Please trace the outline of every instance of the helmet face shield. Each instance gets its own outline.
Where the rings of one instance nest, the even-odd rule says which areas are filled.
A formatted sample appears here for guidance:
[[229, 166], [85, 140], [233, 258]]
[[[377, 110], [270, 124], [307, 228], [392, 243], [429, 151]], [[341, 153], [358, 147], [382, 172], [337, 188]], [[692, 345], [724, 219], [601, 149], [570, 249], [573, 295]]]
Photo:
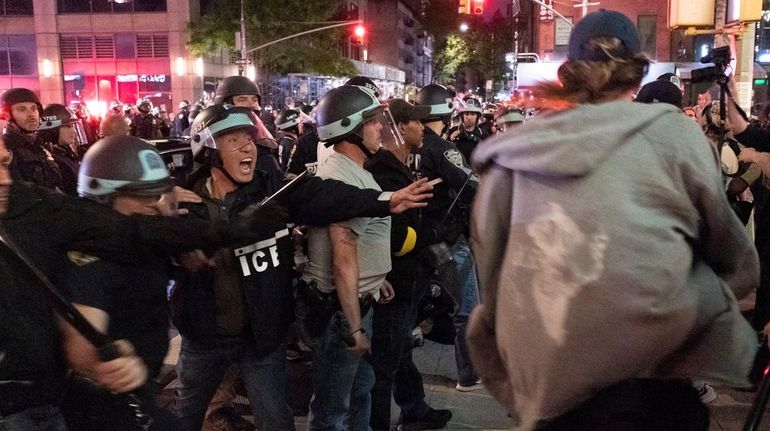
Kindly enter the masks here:
[[86, 133], [84, 128], [81, 122], [77, 121], [77, 122], [73, 123], [73, 127], [75, 130], [77, 147], [84, 147], [89, 145]]
[[263, 124], [250, 109], [237, 107], [228, 107], [222, 116], [209, 124], [208, 126], [198, 131], [193, 132], [192, 146], [194, 155], [198, 153], [202, 147], [206, 147], [218, 150], [216, 141], [216, 137], [237, 130], [243, 130], [248, 132], [256, 145], [260, 145], [272, 149], [277, 149], [277, 144], [274, 138]]
[[[362, 133], [364, 140], [364, 145], [374, 153], [380, 148], [393, 152], [404, 145], [404, 141], [390, 111], [386, 108], [380, 107], [363, 114], [364, 122], [362, 126]], [[373, 142], [375, 133], [379, 135], [376, 139], [376, 143]]]

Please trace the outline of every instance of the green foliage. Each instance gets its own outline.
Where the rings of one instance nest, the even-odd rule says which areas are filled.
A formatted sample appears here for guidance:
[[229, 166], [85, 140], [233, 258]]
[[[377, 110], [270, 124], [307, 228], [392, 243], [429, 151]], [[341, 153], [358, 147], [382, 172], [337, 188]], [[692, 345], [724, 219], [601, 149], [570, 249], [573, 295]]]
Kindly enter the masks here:
[[[247, 47], [253, 47], [297, 33], [324, 26], [318, 22], [345, 19], [335, 16], [344, 0], [244, 0], [244, 13], [246, 29]], [[314, 33], [285, 41], [253, 53], [253, 58], [256, 63], [276, 73], [310, 72], [331, 75], [348, 75], [355, 74], [355, 68], [352, 63], [339, 54], [339, 40], [351, 31], [348, 27]], [[235, 48], [234, 33], [240, 30], [240, 0], [220, 0], [213, 12], [189, 24], [188, 29], [190, 40], [188, 47], [193, 54], [200, 55], [212, 52], [225, 47]]]
[[458, 69], [466, 66], [477, 70], [483, 78], [498, 81], [504, 80], [506, 72], [505, 53], [512, 51], [512, 29], [510, 19], [502, 16], [498, 10], [490, 21], [486, 22], [479, 19], [468, 19], [470, 29], [465, 33], [456, 32], [448, 35], [444, 44], [435, 57], [436, 68], [435, 66], [436, 80], [445, 83], [451, 83], [455, 80]]
[[463, 65], [469, 62], [471, 55], [471, 49], [468, 40], [457, 34], [451, 34], [446, 37], [444, 47], [435, 57], [434, 81], [447, 84], [454, 82], [458, 68]]

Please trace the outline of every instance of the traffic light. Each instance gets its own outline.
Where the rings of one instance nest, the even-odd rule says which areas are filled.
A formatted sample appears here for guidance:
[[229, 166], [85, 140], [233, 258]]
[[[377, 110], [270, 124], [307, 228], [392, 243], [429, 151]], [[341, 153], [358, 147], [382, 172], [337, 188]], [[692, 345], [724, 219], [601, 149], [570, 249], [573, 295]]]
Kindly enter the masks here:
[[351, 41], [353, 45], [363, 45], [364, 43], [366, 32], [366, 28], [362, 25], [358, 24], [355, 28], [351, 37]]
[[471, 14], [470, 3], [473, 0], [459, 0], [458, 9], [458, 13], [461, 14]]
[[483, 14], [484, 7], [484, 0], [470, 0], [472, 4], [471, 7], [471, 13], [475, 15], [479, 15]]

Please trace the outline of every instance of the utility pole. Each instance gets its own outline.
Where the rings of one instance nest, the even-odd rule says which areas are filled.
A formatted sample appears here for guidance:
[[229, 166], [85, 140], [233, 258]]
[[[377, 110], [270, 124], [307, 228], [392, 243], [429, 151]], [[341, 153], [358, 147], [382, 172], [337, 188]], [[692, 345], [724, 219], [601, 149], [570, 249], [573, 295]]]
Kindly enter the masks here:
[[244, 76], [244, 67], [248, 62], [246, 50], [246, 36], [245, 29], [244, 6], [244, 0], [241, 0], [240, 5], [240, 51], [241, 57], [239, 62], [237, 62], [238, 68], [238, 72], [239, 76]]

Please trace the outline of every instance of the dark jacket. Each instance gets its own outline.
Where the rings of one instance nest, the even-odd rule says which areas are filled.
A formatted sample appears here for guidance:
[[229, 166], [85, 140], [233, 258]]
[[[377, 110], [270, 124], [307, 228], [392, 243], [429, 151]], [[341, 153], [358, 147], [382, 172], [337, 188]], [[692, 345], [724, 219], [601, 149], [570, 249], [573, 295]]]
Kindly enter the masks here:
[[283, 132], [278, 139], [279, 163], [282, 171], [287, 171], [289, 163], [291, 156], [296, 149], [297, 137], [292, 133]]
[[[415, 208], [400, 214], [391, 215], [391, 235], [392, 269], [386, 278], [393, 286], [397, 299], [411, 299], [413, 295], [418, 294], [416, 282], [421, 271], [426, 270], [425, 261], [420, 252], [427, 246], [444, 240], [438, 231], [427, 226], [423, 226], [423, 222], [420, 208]], [[394, 191], [407, 186], [414, 181], [414, 176], [410, 169], [390, 152], [381, 149], [374, 156], [367, 160], [364, 167], [371, 173], [383, 191]]]
[[452, 141], [460, 151], [463, 154], [466, 164], [470, 163], [472, 153], [480, 142], [488, 137], [488, 133], [484, 132], [480, 127], [476, 126], [473, 131], [469, 132], [464, 128], [463, 124], [461, 124], [452, 128], [447, 132], [447, 136], [451, 136], [456, 131], [460, 131], [459, 135]]
[[[161, 217], [137, 216], [126, 217], [93, 202], [18, 183], [11, 187], [8, 211], [1, 217], [2, 228], [10, 239], [55, 283], [63, 272], [67, 251], [73, 249], [122, 262], [131, 263], [156, 259], [158, 255], [170, 255], [202, 246], [213, 241], [220, 244], [226, 236], [209, 235], [207, 225], [193, 220], [183, 221]], [[3, 354], [0, 360], [0, 381], [26, 381], [30, 384], [0, 384], [0, 408], [9, 409], [9, 403], [17, 403], [17, 407], [55, 401], [43, 397], [56, 397], [66, 378], [60, 336], [54, 322], [52, 310], [36, 280], [4, 245], [0, 245], [0, 350]], [[30, 389], [33, 400], [26, 399], [21, 387]]]
[[287, 173], [297, 175], [306, 170], [312, 174], [316, 173], [318, 160], [317, 155], [317, 147], [319, 140], [315, 127], [306, 124], [302, 135], [299, 137], [294, 150], [289, 159]]
[[12, 153], [13, 157], [9, 167], [14, 178], [20, 180], [34, 183], [40, 186], [53, 190], [61, 187], [61, 174], [52, 154], [41, 145], [35, 141], [35, 134], [22, 132], [14, 123], [9, 123], [6, 127], [6, 133], [2, 136], [6, 146]]
[[[443, 182], [433, 187], [433, 197], [423, 212], [425, 218], [439, 222], [444, 216], [459, 190], [464, 189], [458, 202], [466, 207], [472, 202], [478, 183], [478, 179], [475, 175], [471, 175], [471, 170], [454, 144], [443, 139], [429, 128], [424, 128], [423, 146], [411, 155], [408, 161], [411, 169], [421, 178], [435, 179], [442, 178]], [[453, 208], [453, 215], [463, 216], [457, 211], [461, 207], [456, 204]], [[463, 187], [467, 179], [467, 184]]]
[[[321, 225], [362, 216], [383, 216], [389, 214], [388, 201], [377, 201], [380, 191], [364, 190], [336, 181], [312, 177], [301, 182], [277, 199], [288, 211], [288, 215], [275, 212], [263, 222], [260, 236], [255, 239], [232, 241], [230, 259], [221, 263], [216, 270], [206, 270], [193, 273], [183, 272], [176, 277], [176, 284], [172, 298], [172, 311], [176, 325], [182, 335], [202, 343], [211, 342], [224, 335], [217, 325], [223, 316], [217, 316], [217, 290], [228, 289], [232, 286], [218, 283], [238, 283], [245, 304], [235, 304], [230, 309], [238, 311], [246, 310], [246, 329], [241, 335], [248, 335], [255, 341], [257, 353], [264, 355], [274, 351], [283, 340], [294, 317], [293, 306], [293, 241], [291, 236], [292, 220], [300, 224]], [[270, 177], [262, 171], [256, 171], [254, 179], [226, 196], [223, 202], [211, 198], [205, 188], [206, 175], [198, 175], [191, 188], [204, 198], [204, 203], [188, 205], [192, 217], [210, 221], [212, 212], [231, 221], [238, 221], [240, 212], [250, 205], [259, 202], [276, 191], [278, 187], [270, 184]]]
[[72, 196], [77, 196], [77, 186], [80, 161], [77, 155], [68, 147], [53, 144], [51, 152], [61, 174], [61, 191]]

